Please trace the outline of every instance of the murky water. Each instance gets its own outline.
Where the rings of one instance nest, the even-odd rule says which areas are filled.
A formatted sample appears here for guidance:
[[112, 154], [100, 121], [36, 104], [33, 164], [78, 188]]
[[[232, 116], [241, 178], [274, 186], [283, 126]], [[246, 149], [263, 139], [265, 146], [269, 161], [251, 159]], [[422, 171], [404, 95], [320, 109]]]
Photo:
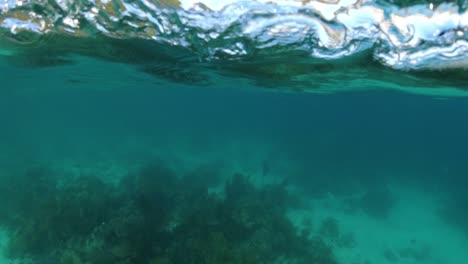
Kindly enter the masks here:
[[464, 264], [468, 247], [467, 178], [468, 172], [467, 25], [466, 1], [451, 3], [416, 1], [278, 1], [206, 2], [202, 5], [184, 1], [0, 1], [0, 249], [0, 263], [159, 263], [197, 263], [417, 264]]

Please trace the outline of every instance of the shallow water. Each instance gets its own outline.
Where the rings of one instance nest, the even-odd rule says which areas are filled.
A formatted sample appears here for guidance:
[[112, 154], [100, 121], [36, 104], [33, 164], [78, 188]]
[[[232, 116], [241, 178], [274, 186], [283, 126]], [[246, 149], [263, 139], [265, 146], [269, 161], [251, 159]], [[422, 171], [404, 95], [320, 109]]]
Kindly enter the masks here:
[[[0, 263], [241, 263], [376, 264], [464, 264], [468, 245], [467, 181], [468, 169], [468, 113], [466, 57], [466, 0], [451, 4], [404, 1], [362, 1], [355, 5], [310, 1], [278, 1], [276, 5], [262, 1], [247, 1], [222, 8], [207, 0], [205, 9], [198, 5], [190, 9], [189, 1], [160, 1], [151, 9], [155, 1], [74, 2], [24, 2], [4, 1], [0, 11], [0, 175]], [[358, 21], [372, 24], [369, 28], [347, 27], [346, 34], [358, 34], [324, 46], [317, 44], [325, 38], [340, 35], [343, 26], [356, 25], [338, 16], [330, 20], [316, 5], [325, 5], [332, 10], [339, 4], [343, 14], [384, 10], [385, 19], [365, 17]], [[401, 37], [390, 50], [382, 37], [386, 25], [403, 21], [414, 23], [412, 39], [399, 35], [400, 25], [388, 32]], [[437, 34], [430, 34], [433, 18], [439, 20]], [[317, 20], [328, 29], [326, 36], [321, 33]], [[302, 29], [305, 35], [282, 35]], [[364, 48], [357, 50], [356, 41]]]

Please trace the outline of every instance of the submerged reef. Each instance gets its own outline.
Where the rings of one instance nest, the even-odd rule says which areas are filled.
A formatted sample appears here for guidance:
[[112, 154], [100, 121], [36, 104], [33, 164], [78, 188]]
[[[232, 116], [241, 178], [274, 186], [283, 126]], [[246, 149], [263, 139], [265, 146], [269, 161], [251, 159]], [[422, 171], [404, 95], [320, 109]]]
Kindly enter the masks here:
[[[9, 232], [9, 240], [5, 250], [8, 257], [20, 263], [63, 263], [70, 264], [93, 263], [111, 264], [138, 263], [165, 264], [254, 263], [332, 264], [336, 262], [331, 248], [320, 236], [300, 231], [286, 216], [289, 209], [300, 206], [298, 199], [288, 192], [285, 183], [268, 185], [260, 187], [253, 185], [246, 176], [237, 173], [222, 183], [216, 169], [202, 168], [182, 175], [161, 162], [155, 162], [122, 178], [118, 184], [108, 184], [96, 176], [86, 176], [72, 177], [41, 168], [29, 170], [25, 173], [0, 178], [0, 200], [5, 202], [0, 218], [0, 225]], [[219, 192], [208, 191], [212, 187], [221, 187]]]

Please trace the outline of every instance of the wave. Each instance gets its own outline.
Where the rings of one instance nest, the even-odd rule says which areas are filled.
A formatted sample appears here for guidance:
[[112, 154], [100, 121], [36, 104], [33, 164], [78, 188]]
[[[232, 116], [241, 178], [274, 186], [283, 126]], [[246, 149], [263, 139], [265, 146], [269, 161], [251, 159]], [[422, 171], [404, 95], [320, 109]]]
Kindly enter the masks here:
[[206, 59], [238, 58], [260, 54], [275, 55], [292, 51], [307, 52], [312, 58], [337, 59], [372, 49], [374, 58], [387, 66], [398, 69], [440, 68], [445, 67], [468, 68], [468, 14], [465, 10], [467, 3], [424, 4], [401, 8], [381, 1], [349, 0], [336, 1], [332, 0], [310, 1], [279, 0], [275, 2], [265, 1], [222, 1], [206, 0], [202, 3], [197, 3], [193, 0], [172, 1], [168, 0], [106, 0], [56, 1], [0, 0], [0, 23], [3, 37], [21, 42], [22, 34], [65, 34], [77, 37], [91, 37], [98, 33], [112, 38], [127, 39], [136, 38], [185, 47]]
[[[284, 74], [291, 78], [291, 71], [300, 70], [292, 79], [300, 80], [307, 71], [321, 71], [325, 62], [333, 68], [342, 65], [361, 65], [367, 74], [378, 63], [384, 68], [398, 70], [404, 74], [408, 71], [420, 74], [426, 70], [461, 71], [468, 69], [468, 0], [453, 3], [395, 0], [391, 2], [379, 0], [278, 0], [274, 1], [260, 0], [235, 1], [197, 0], [67, 0], [0, 0], [0, 44], [1, 54], [8, 54], [7, 47], [13, 50], [28, 47], [44, 47], [48, 54], [62, 52], [66, 50], [116, 60], [122, 59], [145, 60], [145, 68], [147, 72], [157, 71], [164, 52], [149, 49], [176, 49], [184, 54], [168, 60], [187, 60], [211, 62], [211, 67], [226, 61], [242, 62], [241, 66], [237, 63], [230, 63], [229, 69], [236, 68], [236, 74], [254, 70], [261, 75], [262, 69], [248, 67], [252, 61], [262, 61], [266, 64], [287, 65], [295, 69], [284, 70]], [[115, 44], [133, 40], [155, 43], [139, 55], [135, 55], [135, 51], [115, 48]], [[106, 39], [105, 47], [98, 47], [95, 43], [91, 51], [81, 43]], [[150, 59], [158, 59], [157, 65], [146, 63]], [[458, 85], [461, 80], [453, 80]], [[466, 74], [456, 73], [458, 77]], [[112, 42], [114, 47], [107, 47]]]

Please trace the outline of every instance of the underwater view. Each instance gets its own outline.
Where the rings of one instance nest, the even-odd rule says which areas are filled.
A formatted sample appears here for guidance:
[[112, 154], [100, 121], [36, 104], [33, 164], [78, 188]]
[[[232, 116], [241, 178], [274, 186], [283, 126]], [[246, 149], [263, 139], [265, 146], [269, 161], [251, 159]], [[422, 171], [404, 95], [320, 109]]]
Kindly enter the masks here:
[[0, 264], [417, 264], [464, 264], [468, 256], [468, 0], [109, 0], [0, 0]]

